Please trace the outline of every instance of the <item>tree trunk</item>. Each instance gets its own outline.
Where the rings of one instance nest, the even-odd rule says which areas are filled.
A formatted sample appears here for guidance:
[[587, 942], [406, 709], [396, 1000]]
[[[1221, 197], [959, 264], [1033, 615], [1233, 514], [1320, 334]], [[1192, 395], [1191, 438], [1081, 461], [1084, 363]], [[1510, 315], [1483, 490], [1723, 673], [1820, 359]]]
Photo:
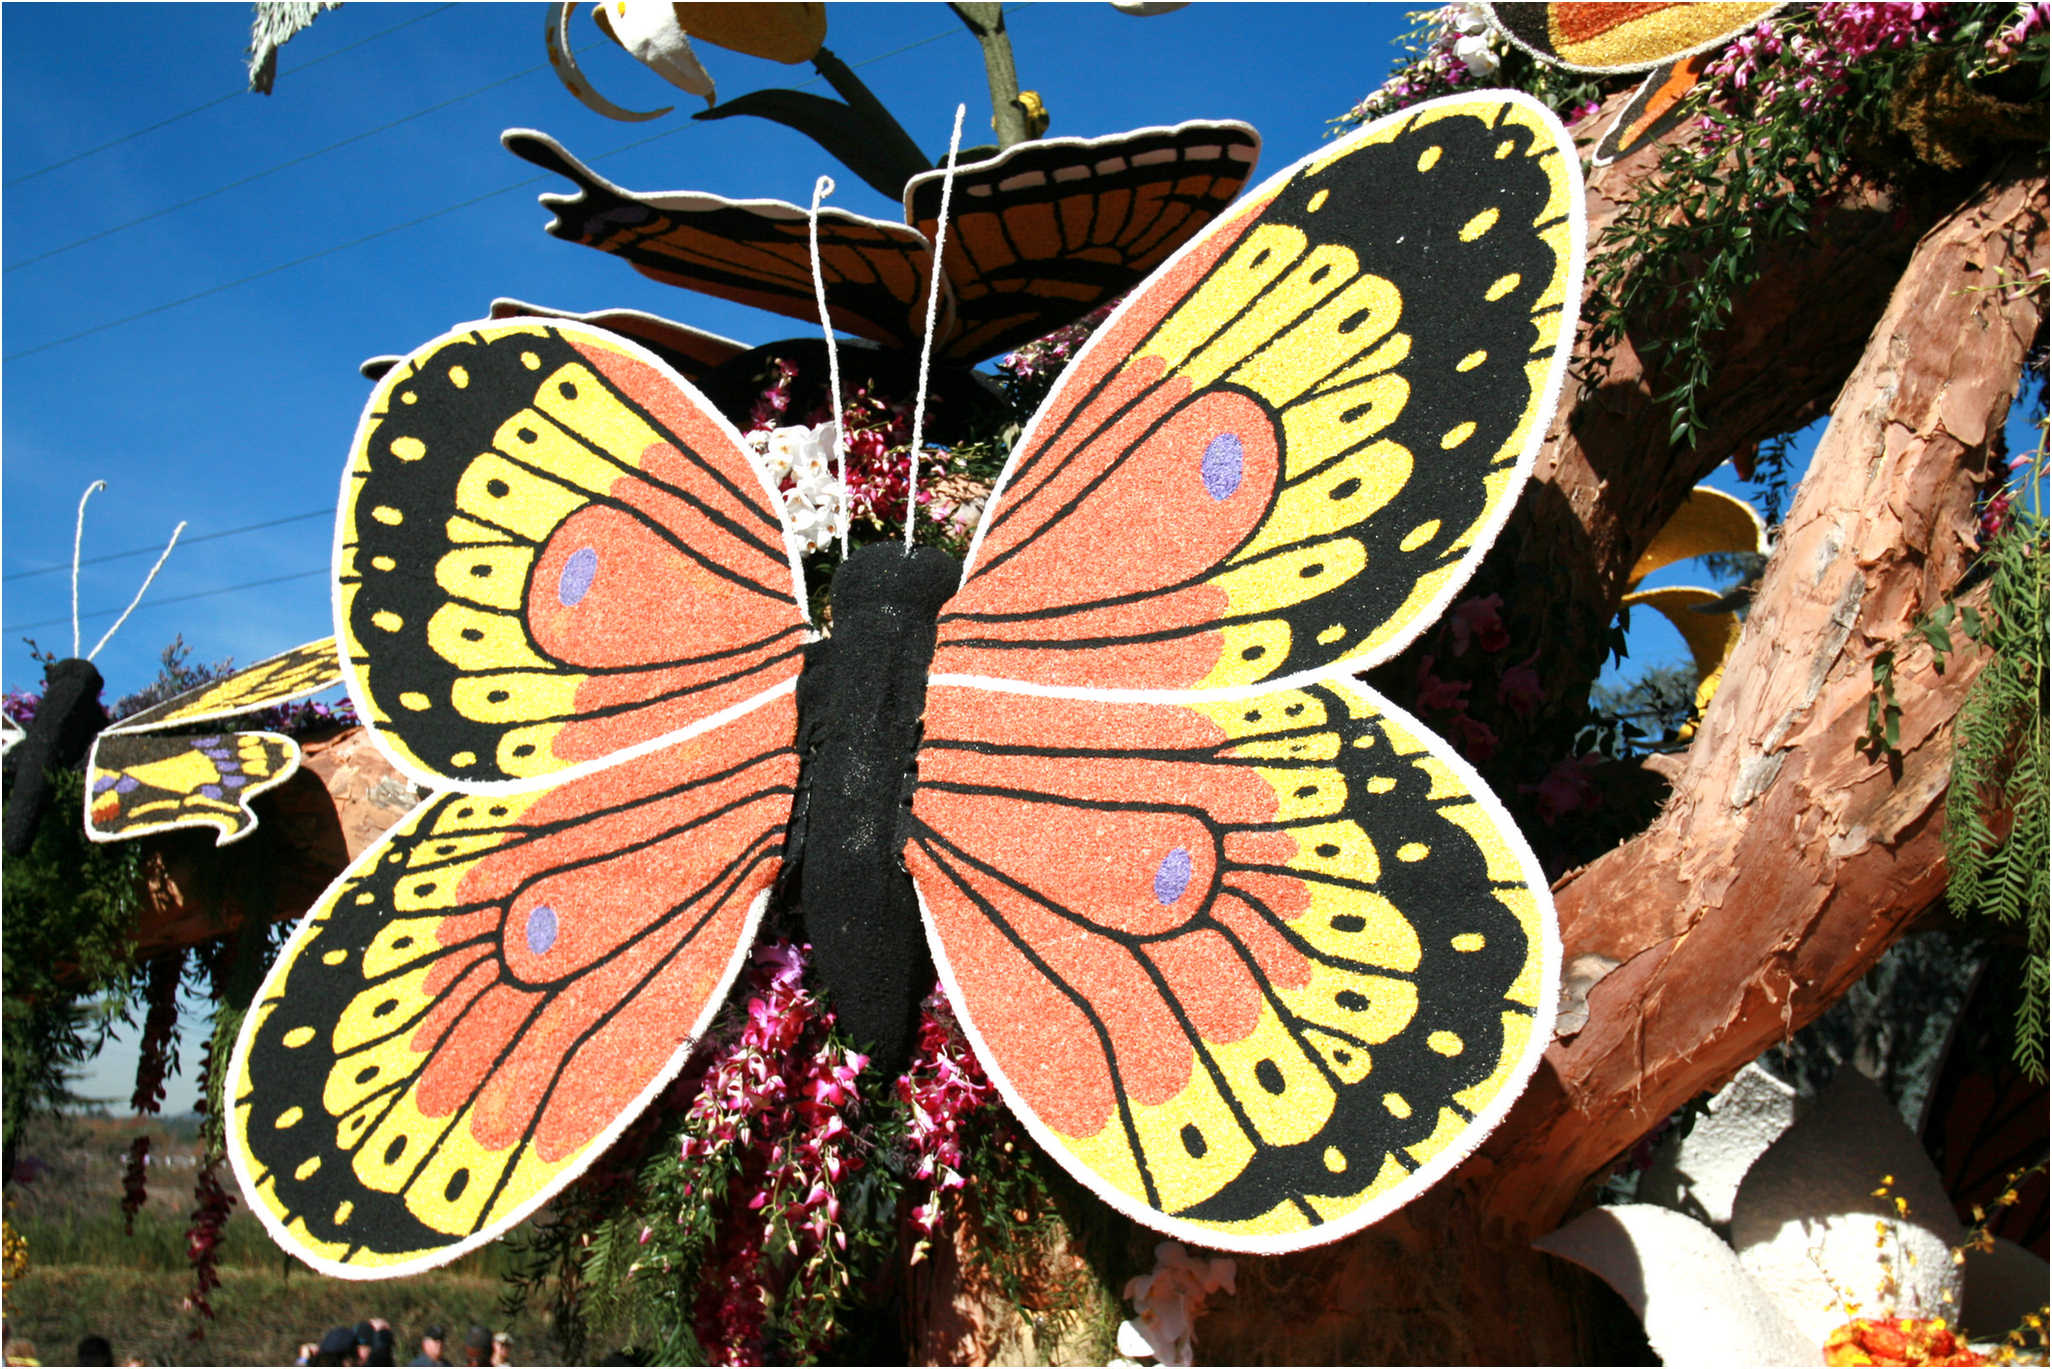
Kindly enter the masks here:
[[[1657, 823], [1555, 886], [1566, 958], [1593, 953], [1621, 963], [1588, 991], [1586, 1026], [1550, 1048], [1527, 1093], [1477, 1154], [1440, 1187], [1357, 1239], [1292, 1257], [1241, 1261], [1239, 1292], [1206, 1315], [1196, 1337], [1208, 1361], [1574, 1362], [1591, 1358], [1587, 1286], [1579, 1275], [1530, 1251], [1529, 1242], [1562, 1222], [1614, 1160], [1683, 1102], [1714, 1087], [1830, 1005], [1945, 888], [1941, 823], [1954, 713], [1983, 661], [1975, 649], [1956, 651], [1942, 675], [1911, 623], [1952, 593], [1974, 552], [1975, 505], [2027, 351], [2044, 324], [2043, 299], [2021, 283], [2046, 263], [2046, 180], [2022, 173], [1990, 181], [1920, 241], [1834, 410], [1730, 665]], [[1562, 490], [1601, 464], [1580, 451], [1563, 414], [1536, 502], [1580, 510], [1582, 526], [1622, 527], [1630, 516]], [[1893, 647], [1901, 717], [1898, 749], [1877, 759], [1854, 749], [1866, 729], [1874, 657]], [[1748, 330], [1776, 352], [1790, 344], [1780, 328]]]

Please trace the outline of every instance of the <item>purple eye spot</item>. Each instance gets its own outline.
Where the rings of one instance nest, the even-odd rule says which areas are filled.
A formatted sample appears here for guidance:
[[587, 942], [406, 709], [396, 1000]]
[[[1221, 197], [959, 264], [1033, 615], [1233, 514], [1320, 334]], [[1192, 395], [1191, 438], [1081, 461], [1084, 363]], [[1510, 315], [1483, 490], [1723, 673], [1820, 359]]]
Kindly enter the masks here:
[[240, 774], [230, 774], [223, 777], [222, 784], [230, 789], [244, 786], [247, 782], [247, 776]]
[[595, 578], [598, 562], [598, 553], [589, 546], [578, 549], [568, 557], [559, 576], [558, 593], [559, 600], [564, 607], [575, 607], [588, 592]]
[[1177, 901], [1187, 889], [1192, 873], [1192, 859], [1188, 850], [1180, 847], [1170, 852], [1162, 861], [1154, 878], [1154, 892], [1159, 904], [1170, 905]]
[[115, 775], [103, 775], [96, 780], [93, 787], [96, 794], [105, 792], [116, 787], [119, 781]]
[[1202, 477], [1208, 494], [1216, 501], [1222, 501], [1231, 496], [1240, 486], [1243, 474], [1244, 450], [1241, 440], [1234, 433], [1221, 433], [1213, 438], [1207, 446], [1202, 459]]
[[538, 956], [548, 952], [556, 940], [558, 929], [556, 913], [549, 905], [541, 904], [531, 909], [527, 917], [525, 935], [529, 950]]
[[200, 787], [197, 793], [209, 799], [218, 800], [222, 798], [222, 789], [217, 785], [208, 784]]
[[118, 793], [126, 794], [133, 792], [140, 787], [141, 782], [133, 776], [123, 775], [114, 786]]

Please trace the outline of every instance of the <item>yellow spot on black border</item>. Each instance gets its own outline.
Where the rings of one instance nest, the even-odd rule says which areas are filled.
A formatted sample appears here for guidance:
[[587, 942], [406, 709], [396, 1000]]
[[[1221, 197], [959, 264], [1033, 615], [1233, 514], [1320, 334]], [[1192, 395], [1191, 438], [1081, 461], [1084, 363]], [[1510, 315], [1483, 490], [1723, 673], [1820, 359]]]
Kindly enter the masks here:
[[1422, 843], [1416, 842], [1409, 842], [1399, 847], [1396, 852], [1397, 859], [1407, 863], [1412, 863], [1424, 859], [1429, 853], [1429, 847]]
[[1465, 373], [1474, 369], [1484, 363], [1487, 359], [1488, 354], [1486, 350], [1476, 350], [1466, 355], [1457, 363], [1456, 370], [1461, 373]]
[[1520, 284], [1521, 278], [1520, 273], [1512, 272], [1498, 278], [1491, 284], [1485, 293], [1485, 297], [1489, 302], [1494, 302], [1506, 296]]
[[403, 436], [393, 440], [389, 446], [390, 453], [400, 460], [410, 462], [422, 459], [427, 453], [426, 444], [416, 436]]
[[387, 526], [399, 526], [403, 521], [403, 514], [398, 508], [387, 505], [377, 505], [371, 511], [371, 515], [374, 520]]
[[1409, 532], [1400, 543], [1400, 549], [1405, 552], [1413, 552], [1427, 544], [1436, 536], [1441, 526], [1441, 520], [1434, 519], [1420, 524]]
[[1417, 170], [1422, 173], [1430, 171], [1439, 161], [1443, 152], [1443, 148], [1437, 144], [1423, 151], [1417, 162]]
[[1500, 217], [1498, 208], [1490, 207], [1477, 214], [1466, 223], [1460, 231], [1459, 236], [1464, 243], [1473, 242], [1480, 238], [1494, 227]]
[[451, 383], [458, 389], [467, 388], [470, 379], [466, 368], [458, 365], [451, 367], [448, 373]]
[[1487, 942], [1481, 933], [1461, 933], [1452, 938], [1450, 943], [1453, 949], [1459, 952], [1470, 953], [1482, 950]]
[[1308, 202], [1306, 209], [1307, 213], [1317, 212], [1325, 204], [1329, 197], [1329, 189], [1322, 188], [1315, 193]]
[[1385, 1108], [1390, 1114], [1400, 1119], [1408, 1119], [1412, 1114], [1412, 1107], [1400, 1094], [1394, 1093], [1384, 1094], [1382, 1101]]
[[282, 1037], [282, 1044], [289, 1049], [297, 1049], [311, 1042], [314, 1038], [315, 1032], [312, 1027], [302, 1026], [289, 1031]]

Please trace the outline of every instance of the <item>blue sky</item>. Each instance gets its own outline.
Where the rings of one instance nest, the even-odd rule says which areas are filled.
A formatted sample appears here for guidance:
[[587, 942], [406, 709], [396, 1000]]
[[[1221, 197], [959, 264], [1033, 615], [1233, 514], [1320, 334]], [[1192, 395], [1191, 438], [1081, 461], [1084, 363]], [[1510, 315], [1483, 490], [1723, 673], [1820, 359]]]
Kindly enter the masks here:
[[[275, 95], [240, 94], [247, 5], [9, 5], [1, 12], [4, 347], [4, 681], [16, 687], [40, 681], [20, 638], [70, 654], [68, 587], [66, 565], [77, 499], [91, 478], [109, 481], [87, 511], [85, 558], [161, 545], [181, 517], [191, 525], [145, 602], [98, 658], [112, 698], [148, 681], [162, 645], [181, 632], [197, 659], [249, 661], [328, 633], [327, 515], [204, 542], [207, 534], [333, 507], [343, 457], [369, 387], [355, 371], [363, 357], [407, 350], [510, 295], [565, 308], [639, 307], [754, 343], [803, 332], [789, 321], [650, 282], [607, 256], [545, 237], [536, 193], [568, 188], [498, 147], [502, 128], [539, 127], [625, 186], [804, 200], [817, 173], [843, 171], [801, 136], [752, 118], [697, 125], [682, 115], [696, 104], [605, 43], [580, 14], [586, 68], [603, 93], [634, 109], [675, 102], [681, 112], [647, 125], [614, 124], [582, 109], [546, 70], [541, 5], [349, 5], [326, 16], [284, 48]], [[1023, 85], [1041, 91], [1057, 134], [1095, 135], [1198, 117], [1241, 117], [1262, 131], [1267, 169], [1301, 157], [1388, 66], [1402, 11], [1380, 6], [1214, 5], [1141, 20], [1101, 4], [1022, 5], [1008, 20]], [[989, 103], [976, 42], [941, 5], [831, 5], [828, 45], [859, 72], [924, 147], [944, 148], [955, 102], [970, 105], [964, 141], [978, 141]], [[89, 648], [140, 584], [155, 552], [84, 567], [81, 578], [82, 645]], [[708, 47], [701, 53], [727, 98], [758, 86], [824, 87], [812, 73]], [[835, 204], [896, 218], [897, 208], [843, 172]], [[211, 107], [88, 156], [90, 150], [217, 99]]]
[[[356, 370], [366, 356], [409, 350], [507, 295], [565, 308], [637, 307], [752, 343], [803, 333], [788, 320], [659, 285], [602, 254], [547, 238], [537, 193], [568, 188], [500, 148], [502, 128], [539, 127], [621, 185], [805, 201], [817, 174], [835, 174], [838, 206], [893, 218], [900, 212], [798, 135], [753, 118], [693, 124], [694, 98], [668, 87], [577, 20], [581, 59], [599, 90], [630, 109], [676, 103], [680, 112], [649, 124], [616, 124], [584, 110], [545, 67], [542, 5], [351, 4], [326, 16], [284, 48], [274, 95], [241, 94], [248, 5], [7, 5], [0, 9], [0, 471], [0, 600], [6, 685], [36, 688], [41, 678], [21, 639], [70, 655], [68, 564], [77, 497], [95, 477], [109, 483], [87, 508], [84, 558], [149, 548], [80, 572], [81, 645], [89, 649], [131, 596], [178, 519], [191, 525], [142, 605], [98, 657], [110, 700], [149, 681], [163, 645], [180, 632], [197, 660], [250, 662], [332, 631], [326, 577], [339, 472], [369, 387]], [[1395, 6], [1216, 4], [1143, 20], [1094, 3], [1020, 5], [1007, 16], [1022, 85], [1042, 93], [1056, 135], [1100, 135], [1191, 118], [1243, 118], [1262, 132], [1267, 171], [1301, 157], [1388, 68], [1404, 13]], [[828, 40], [924, 147], [944, 150], [956, 102], [969, 105], [964, 142], [982, 141], [989, 99], [976, 42], [940, 4], [831, 5]], [[814, 73], [703, 47], [723, 98], [779, 84], [825, 92]], [[125, 1098], [133, 1052], [113, 1050], [85, 1092]], [[168, 1108], [190, 1107], [190, 1080], [173, 1079]], [[297, 521], [209, 540], [207, 535], [278, 519]]]

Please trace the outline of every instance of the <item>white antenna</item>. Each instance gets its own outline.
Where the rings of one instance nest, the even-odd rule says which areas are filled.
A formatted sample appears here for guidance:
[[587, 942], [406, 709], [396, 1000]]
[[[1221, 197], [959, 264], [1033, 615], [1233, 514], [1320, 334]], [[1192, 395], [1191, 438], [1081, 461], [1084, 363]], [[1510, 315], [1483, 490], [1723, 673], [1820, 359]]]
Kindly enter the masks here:
[[931, 352], [936, 324], [938, 300], [943, 284], [942, 260], [953, 181], [966, 105], [958, 104], [952, 131], [934, 240], [932, 281], [930, 286], [924, 339], [922, 347], [909, 457], [906, 528], [905, 536], [908, 554], [913, 546], [917, 512], [916, 493], [924, 414], [929, 376]]
[[74, 659], [80, 655], [78, 604], [78, 577], [84, 513], [86, 504], [93, 494], [106, 488], [105, 480], [95, 480], [86, 489], [79, 500], [74, 537], [74, 548], [71, 570], [71, 617], [73, 648], [71, 655]]
[[89, 662], [106, 644], [139, 604], [143, 596], [170, 554], [187, 525], [187, 521], [181, 520], [177, 525], [170, 539], [133, 598], [116, 621], [99, 640], [86, 658]]
[[843, 561], [849, 556], [849, 527], [852, 520], [846, 470], [846, 446], [843, 428], [845, 411], [843, 403], [837, 345], [827, 311], [825, 284], [819, 248], [818, 222], [821, 200], [834, 191], [835, 183], [830, 177], [823, 175], [817, 179], [809, 213], [810, 255], [816, 302], [828, 356], [836, 468], [841, 500], [840, 542]]

